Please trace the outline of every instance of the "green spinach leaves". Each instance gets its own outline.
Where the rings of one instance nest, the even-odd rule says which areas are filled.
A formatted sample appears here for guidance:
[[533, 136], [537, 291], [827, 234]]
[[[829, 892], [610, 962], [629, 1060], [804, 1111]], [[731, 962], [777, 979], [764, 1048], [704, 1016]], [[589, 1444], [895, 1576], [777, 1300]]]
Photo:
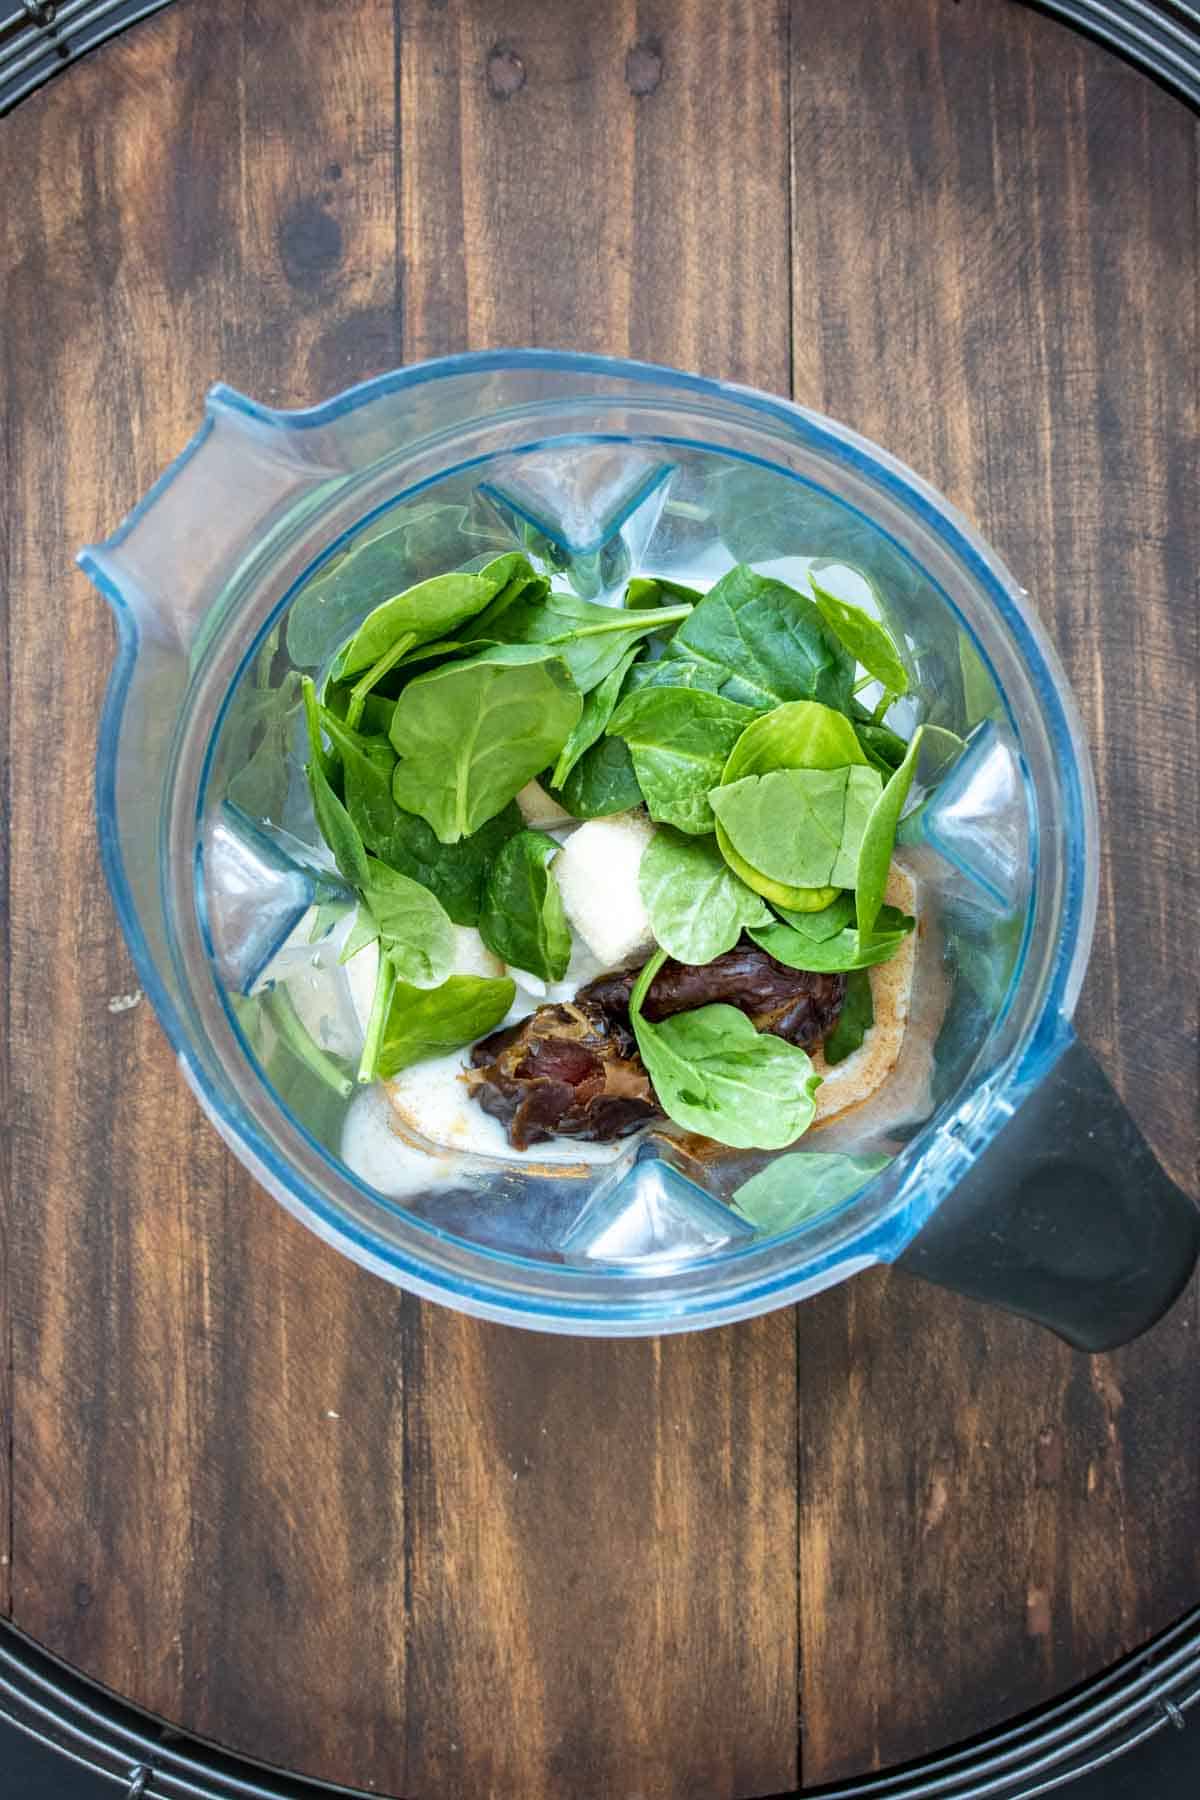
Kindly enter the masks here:
[[805, 1151], [781, 1157], [739, 1187], [733, 1195], [732, 1207], [764, 1236], [772, 1236], [829, 1211], [858, 1192], [889, 1165], [891, 1158], [883, 1154], [854, 1155]]
[[[362, 888], [360, 906], [369, 916], [380, 944], [381, 954], [390, 959], [399, 978], [420, 988], [433, 988], [447, 979], [453, 966], [454, 944], [452, 922], [434, 895], [422, 885], [373, 858], [367, 858], [368, 879]], [[360, 948], [365, 940], [365, 933], [355, 928]]]
[[548, 982], [560, 982], [566, 973], [573, 942], [551, 865], [561, 846], [546, 833], [523, 829], [505, 843], [486, 878], [479, 928], [485, 944], [506, 963]]
[[391, 741], [400, 758], [393, 780], [393, 796], [400, 807], [423, 816], [442, 842], [450, 845], [469, 836], [513, 799], [519, 790], [557, 757], [580, 716], [583, 701], [565, 663], [553, 650], [537, 645], [503, 645], [412, 679], [400, 695], [391, 723]]
[[720, 693], [728, 699], [763, 711], [786, 701], [813, 698], [841, 712], [847, 710], [854, 680], [854, 660], [828, 630], [814, 601], [740, 563], [717, 582], [677, 631], [666, 651], [667, 658], [696, 662], [720, 677]]
[[721, 829], [740, 858], [768, 881], [792, 887], [847, 887], [855, 883], [860, 845], [866, 825], [883, 786], [877, 772], [863, 764], [830, 769], [782, 769], [760, 776], [749, 776], [713, 789], [709, 797]]
[[772, 919], [765, 902], [731, 871], [711, 837], [689, 837], [665, 828], [657, 832], [642, 857], [639, 873], [640, 891], [656, 942], [680, 963], [702, 965], [734, 947], [744, 929], [770, 926]]
[[340, 682], [370, 669], [383, 658], [395, 654], [397, 642], [404, 641], [404, 655], [413, 645], [443, 637], [484, 610], [500, 590], [512, 570], [492, 566], [493, 573], [470, 574], [454, 573], [435, 576], [382, 603], [371, 613], [340, 652], [335, 667], [335, 679]]
[[900, 815], [909, 792], [920, 752], [923, 732], [918, 726], [902, 762], [877, 798], [867, 819], [860, 843], [855, 882], [857, 926], [860, 934], [869, 934], [873, 929], [884, 898]]
[[509, 978], [494, 978], [454, 974], [436, 988], [422, 989], [396, 981], [385, 992], [382, 1021], [378, 1033], [378, 1048], [371, 1065], [371, 1075], [387, 1080], [415, 1062], [448, 1054], [496, 1028], [509, 1010], [515, 997], [515, 983]]
[[714, 819], [709, 793], [719, 780], [730, 752], [754, 716], [751, 710], [703, 689], [662, 686], [645, 688], [625, 696], [608, 723], [608, 734], [624, 739], [629, 746], [637, 781], [651, 817], [685, 832], [699, 834], [713, 831]]
[[822, 1049], [826, 1063], [831, 1066], [838, 1064], [861, 1047], [867, 1030], [874, 1025], [874, 1012], [869, 973], [866, 968], [857, 968], [848, 972], [845, 997], [842, 1009], [832, 1031], [825, 1038]]
[[594, 603], [565, 592], [523, 593], [498, 615], [493, 608], [478, 621], [478, 633], [511, 644], [541, 645], [558, 652], [569, 669], [578, 691], [585, 695], [601, 683], [624, 658], [631, 644], [686, 619], [693, 609], [686, 603], [667, 608], [625, 610]]
[[908, 930], [863, 934], [850, 927], [823, 940], [813, 940], [780, 921], [764, 927], [755, 927], [749, 932], [753, 941], [780, 963], [805, 971], [831, 973], [867, 968], [890, 960], [904, 940]]
[[659, 1101], [668, 1116], [683, 1127], [735, 1148], [781, 1149], [794, 1142], [811, 1124], [815, 1111], [815, 1092], [820, 1080], [806, 1052], [782, 1039], [757, 1030], [738, 1008], [718, 1002], [652, 1024], [641, 1016], [645, 996], [666, 955], [661, 950], [643, 968], [630, 996], [630, 1016], [641, 1055]]
[[564, 808], [575, 818], [584, 819], [606, 817], [641, 806], [643, 797], [628, 746], [623, 739], [605, 736], [586, 750], [570, 771], [558, 793]]
[[908, 674], [892, 636], [882, 625], [861, 608], [841, 599], [821, 585], [810, 570], [809, 579], [818, 609], [828, 629], [871, 677], [880, 682], [886, 694], [894, 700], [908, 692]]
[[639, 642], [628, 649], [610, 672], [586, 695], [580, 717], [564, 744], [550, 777], [550, 785], [561, 790], [571, 772], [585, 752], [603, 736], [618, 702], [626, 675], [643, 647]]

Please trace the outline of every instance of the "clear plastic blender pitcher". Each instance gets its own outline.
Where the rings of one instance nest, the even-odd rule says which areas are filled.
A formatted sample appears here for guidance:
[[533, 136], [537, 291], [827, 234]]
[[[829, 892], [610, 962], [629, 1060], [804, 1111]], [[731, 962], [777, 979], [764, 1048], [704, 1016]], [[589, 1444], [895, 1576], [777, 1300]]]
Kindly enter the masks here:
[[[1141, 1331], [1173, 1300], [1197, 1259], [1200, 1214], [1164, 1175], [1069, 1024], [1090, 947], [1100, 851], [1091, 775], [1073, 700], [1024, 593], [964, 520], [912, 473], [847, 430], [779, 399], [646, 365], [558, 353], [517, 351], [451, 358], [386, 375], [307, 412], [272, 412], [223, 387], [211, 393], [202, 430], [110, 541], [80, 558], [117, 613], [121, 641], [100, 731], [97, 812], [107, 876], [145, 989], [208, 1116], [258, 1180], [323, 1238], [391, 1281], [470, 1312], [545, 1330], [593, 1334], [658, 1333], [729, 1321], [798, 1300], [881, 1260], [1037, 1318], [1085, 1348], [1107, 1347]], [[626, 1142], [598, 1164], [462, 1155], [434, 1181], [378, 1134], [378, 1097], [323, 1078], [349, 1054], [356, 1020], [337, 952], [307, 924], [347, 904], [314, 823], [304, 777], [300, 676], [321, 677], [340, 643], [378, 602], [433, 573], [473, 566], [514, 547], [586, 598], [617, 601], [633, 573], [707, 587], [737, 561], [800, 584], [810, 563], [867, 574], [915, 673], [903, 728], [926, 720], [967, 740], [948, 778], [919, 769], [899, 840], [921, 887], [922, 932], [912, 1013], [896, 1073], [878, 1101], [807, 1137], [799, 1148], [888, 1154], [891, 1162], [851, 1197], [823, 1212], [755, 1227], [729, 1201], [767, 1156], [706, 1157], [669, 1130]]]

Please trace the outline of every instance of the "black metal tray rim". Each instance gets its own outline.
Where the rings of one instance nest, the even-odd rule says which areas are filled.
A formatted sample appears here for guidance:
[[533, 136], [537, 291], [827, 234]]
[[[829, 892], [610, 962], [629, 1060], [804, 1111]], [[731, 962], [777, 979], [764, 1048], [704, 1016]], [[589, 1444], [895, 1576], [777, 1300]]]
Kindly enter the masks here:
[[[1200, 1705], [1200, 1611], [1198, 1607], [1146, 1646], [1077, 1691], [1018, 1722], [912, 1766], [805, 1791], [817, 1800], [1032, 1800], [1095, 1769], [1162, 1730], [1187, 1728], [1190, 1709]], [[280, 1800], [359, 1791], [320, 1783], [243, 1760], [149, 1717], [62, 1664], [8, 1625], [0, 1629], [0, 1715], [41, 1744], [109, 1781], [130, 1800]]]
[[[171, 0], [0, 0], [0, 117], [48, 79], [131, 24], [169, 5]], [[1020, 0], [1093, 36], [1164, 84], [1193, 106], [1200, 107], [1200, 8], [1186, 0]]]

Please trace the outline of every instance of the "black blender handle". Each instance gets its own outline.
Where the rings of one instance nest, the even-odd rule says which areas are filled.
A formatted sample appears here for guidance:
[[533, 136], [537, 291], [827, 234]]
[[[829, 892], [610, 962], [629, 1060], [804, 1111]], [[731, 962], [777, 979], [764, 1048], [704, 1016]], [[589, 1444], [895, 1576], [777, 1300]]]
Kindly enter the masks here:
[[1074, 1039], [897, 1261], [899, 1266], [926, 1280], [1031, 1318], [1083, 1351], [1100, 1352], [1123, 1345], [1151, 1327], [1180, 1295], [1200, 1256], [1200, 1209], [1167, 1176], [1099, 1065], [1083, 1045]]

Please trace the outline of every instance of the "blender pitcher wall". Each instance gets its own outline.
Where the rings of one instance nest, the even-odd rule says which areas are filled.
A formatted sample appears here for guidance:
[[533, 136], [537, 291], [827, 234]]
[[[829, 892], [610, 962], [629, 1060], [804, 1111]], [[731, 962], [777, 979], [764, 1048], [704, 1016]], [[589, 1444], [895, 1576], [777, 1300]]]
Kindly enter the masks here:
[[[276, 414], [220, 389], [199, 438], [111, 542], [81, 560], [117, 607], [123, 636], [102, 732], [97, 784], [107, 870], [144, 984], [222, 1135], [291, 1210], [357, 1260], [411, 1288], [472, 1311], [544, 1329], [606, 1334], [694, 1329], [793, 1301], [875, 1259], [894, 1259], [1022, 1116], [1022, 1104], [1060, 1059], [1090, 938], [1095, 896], [1095, 801], [1070, 693], [1018, 586], [964, 522], [912, 473], [850, 432], [780, 400], [650, 366], [552, 352], [511, 351], [461, 357], [396, 372], [302, 414]], [[907, 832], [963, 884], [963, 908], [951, 917], [952, 882], [939, 873], [936, 896], [963, 945], [984, 949], [933, 1113], [878, 1178], [828, 1214], [776, 1236], [711, 1248], [711, 1210], [696, 1254], [608, 1267], [587, 1251], [565, 1213], [558, 1239], [521, 1248], [522, 1210], [509, 1196], [513, 1242], [498, 1249], [492, 1229], [500, 1189], [481, 1177], [477, 1209], [398, 1204], [362, 1182], [274, 1093], [235, 1022], [229, 994], [246, 991], [245, 968], [231, 974], [203, 912], [214, 869], [204, 835], [226, 802], [232, 758], [221, 749], [238, 689], [269, 642], [276, 665], [293, 645], [283, 614], [319, 570], [322, 580], [389, 508], [447, 497], [444, 540], [425, 548], [449, 570], [480, 549], [462, 522], [500, 532], [503, 547], [543, 543], [550, 567], [605, 591], [636, 563], [682, 578], [702, 566], [709, 582], [735, 560], [849, 562], [868, 570], [907, 634], [927, 715], [938, 709], [950, 730], [975, 730], [960, 780], [913, 817]], [[281, 867], [277, 932], [301, 905], [324, 851], [314, 837]], [[688, 1210], [688, 1195], [661, 1161], [654, 1181]], [[647, 1200], [631, 1168], [629, 1206]]]

